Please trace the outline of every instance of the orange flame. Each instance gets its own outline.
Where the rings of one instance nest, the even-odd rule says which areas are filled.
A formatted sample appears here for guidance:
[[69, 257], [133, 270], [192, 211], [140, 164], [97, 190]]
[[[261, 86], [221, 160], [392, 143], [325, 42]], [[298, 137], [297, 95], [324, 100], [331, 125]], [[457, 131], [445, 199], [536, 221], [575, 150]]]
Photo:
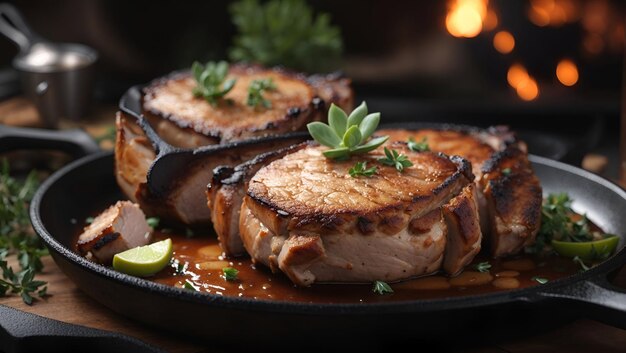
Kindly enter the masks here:
[[[449, 33], [456, 37], [472, 38], [480, 34], [483, 29], [483, 25], [488, 13], [488, 0], [455, 0], [449, 4], [449, 9], [446, 18], [446, 27]], [[493, 17], [489, 20], [493, 21]]]

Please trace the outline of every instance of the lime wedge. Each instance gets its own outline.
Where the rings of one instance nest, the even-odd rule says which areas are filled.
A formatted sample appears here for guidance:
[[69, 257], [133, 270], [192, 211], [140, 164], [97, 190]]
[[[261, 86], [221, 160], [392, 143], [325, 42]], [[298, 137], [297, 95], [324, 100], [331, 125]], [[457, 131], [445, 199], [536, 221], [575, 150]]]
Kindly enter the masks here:
[[172, 256], [173, 251], [171, 239], [168, 239], [151, 244], [130, 249], [115, 255], [113, 259], [113, 268], [118, 271], [131, 275], [143, 277], [150, 276], [158, 272], [168, 265]]
[[551, 244], [556, 252], [565, 257], [573, 257], [577, 256], [584, 260], [600, 260], [606, 258], [614, 252], [619, 242], [619, 237], [615, 236], [611, 236], [604, 239], [590, 242], [569, 242], [552, 240]]

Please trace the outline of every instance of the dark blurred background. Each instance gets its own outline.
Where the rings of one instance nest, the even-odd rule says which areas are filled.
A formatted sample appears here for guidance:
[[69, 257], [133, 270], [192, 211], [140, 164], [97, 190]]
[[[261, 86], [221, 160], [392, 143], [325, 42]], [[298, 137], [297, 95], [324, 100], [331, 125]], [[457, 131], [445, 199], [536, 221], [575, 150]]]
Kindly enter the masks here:
[[[350, 1], [308, 0], [309, 4], [318, 12], [328, 12], [341, 31], [345, 52], [337, 68], [352, 78], [359, 99], [367, 99], [369, 105], [382, 111], [387, 121], [417, 120], [459, 122], [477, 125], [508, 124], [520, 130], [526, 138], [539, 140], [531, 145], [558, 149], [560, 143], [566, 144], [569, 161], [579, 162], [583, 151], [599, 150], [604, 153], [617, 147], [615, 137], [610, 132], [617, 132], [622, 80], [625, 6], [623, 1], [595, 0], [508, 0], [388, 1], [372, 0]], [[49, 1], [22, 0], [13, 1], [36, 31], [52, 41], [84, 43], [100, 51], [96, 100], [104, 104], [114, 104], [130, 85], [145, 82], [176, 69], [188, 68], [193, 60], [224, 59], [236, 31], [228, 11], [230, 1], [170, 1], [66, 0]], [[11, 61], [18, 51], [9, 40], [0, 39], [0, 97], [16, 94], [16, 76], [10, 69]]]

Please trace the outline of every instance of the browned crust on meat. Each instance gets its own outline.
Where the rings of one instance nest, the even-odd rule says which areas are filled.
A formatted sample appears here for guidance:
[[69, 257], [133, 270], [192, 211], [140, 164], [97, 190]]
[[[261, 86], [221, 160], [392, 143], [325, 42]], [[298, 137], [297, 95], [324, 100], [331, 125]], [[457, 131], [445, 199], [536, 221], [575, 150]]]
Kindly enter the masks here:
[[455, 224], [459, 225], [459, 231], [466, 246], [473, 244], [478, 239], [481, 237], [480, 227], [478, 223], [477, 208], [474, 199], [474, 185], [470, 184], [464, 188], [460, 195], [451, 199], [449, 203], [443, 206], [445, 216], [453, 219]]
[[[409, 150], [405, 143], [395, 143], [391, 147], [408, 156], [416, 165], [424, 166], [426, 164], [446, 177], [429, 192], [411, 191], [414, 185], [393, 167], [379, 166], [378, 173], [372, 178], [380, 178], [388, 182], [392, 180], [397, 190], [406, 190], [414, 195], [408, 199], [391, 202], [364, 209], [358, 209], [354, 207], [333, 206], [332, 210], [316, 210], [306, 203], [296, 202], [289, 204], [280, 204], [268, 197], [266, 188], [254, 180], [259, 174], [252, 179], [248, 188], [246, 203], [268, 228], [277, 234], [282, 234], [287, 230], [315, 231], [320, 228], [328, 231], [353, 226], [366, 235], [377, 229], [387, 234], [395, 234], [407, 225], [410, 218], [422, 215], [446, 202], [447, 190], [454, 194], [473, 180], [470, 163], [460, 157], [448, 157], [444, 155], [428, 152], [418, 153]], [[323, 157], [318, 161], [338, 170], [336, 175], [348, 175], [348, 169], [357, 161], [366, 160], [371, 165], [378, 165], [376, 160], [382, 156], [382, 151], [377, 150], [366, 155], [354, 157], [346, 161], [328, 161]], [[365, 180], [358, 178], [336, 180], [350, 189], [350, 184], [371, 183], [373, 179]], [[280, 160], [276, 166], [271, 164], [265, 168], [279, 169]], [[322, 150], [320, 147], [311, 146], [309, 148]], [[366, 188], [377, 188], [374, 183]], [[411, 173], [411, 167], [402, 173]], [[274, 215], [264, 218], [263, 213]], [[427, 206], [430, 202], [436, 204]]]
[[[230, 66], [229, 76], [239, 79], [232, 91], [227, 94], [226, 98], [233, 98], [230, 103], [220, 100], [216, 109], [201, 98], [194, 97], [189, 93], [195, 84], [189, 72], [181, 72], [154, 81], [144, 89], [143, 105], [146, 115], [166, 119], [185, 129], [190, 129], [206, 136], [216, 139], [221, 142], [241, 140], [256, 136], [302, 130], [307, 122], [322, 119], [322, 113], [325, 109], [325, 103], [318, 95], [314, 86], [309, 83], [304, 75], [279, 68], [266, 68], [256, 65], [235, 64]], [[265, 93], [266, 98], [273, 102], [273, 108], [261, 109], [247, 106], [246, 101], [248, 81], [256, 77], [273, 77], [279, 91]], [[165, 109], [170, 101], [160, 102], [158, 97], [163, 94], [175, 95], [177, 103], [181, 100], [188, 101], [187, 108], [195, 106], [198, 111], [192, 116], [187, 116], [183, 113]], [[177, 92], [176, 84], [184, 88], [184, 96]], [[287, 85], [289, 89], [281, 93], [281, 85]], [[299, 90], [302, 94], [293, 95]], [[201, 112], [204, 116], [198, 116]]]
[[[540, 226], [541, 216], [542, 190], [540, 182], [533, 172], [526, 153], [515, 147], [510, 147], [498, 153], [483, 168], [483, 178], [479, 181], [481, 185], [489, 203], [492, 214], [492, 231], [507, 237], [517, 237], [517, 245], [513, 250], [500, 249], [498, 239], [492, 239], [492, 246], [495, 256], [500, 257], [516, 253], [525, 246], [533, 243]], [[502, 173], [504, 169], [508, 169], [508, 173]]]

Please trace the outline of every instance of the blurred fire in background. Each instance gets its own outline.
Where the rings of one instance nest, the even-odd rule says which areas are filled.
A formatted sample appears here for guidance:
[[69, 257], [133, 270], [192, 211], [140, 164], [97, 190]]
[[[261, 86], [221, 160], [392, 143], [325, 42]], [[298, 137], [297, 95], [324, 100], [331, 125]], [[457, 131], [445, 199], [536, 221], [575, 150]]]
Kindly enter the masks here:
[[[557, 29], [567, 25], [580, 27], [582, 31], [582, 39], [575, 53], [575, 58], [565, 57], [567, 52], [572, 52], [571, 48], [563, 48], [563, 58], [554, 64], [554, 77], [564, 86], [571, 87], [579, 83], [579, 69], [576, 61], [592, 61], [603, 54], [613, 55], [622, 53], [624, 44], [624, 13], [613, 8], [612, 3], [606, 0], [530, 0], [527, 4], [526, 18], [536, 27], [552, 27]], [[502, 58], [507, 62], [514, 60], [509, 66], [507, 73], [507, 81], [521, 100], [528, 101], [536, 99], [540, 94], [540, 87], [537, 81], [519, 61], [524, 61], [514, 53], [516, 42], [515, 35], [506, 29], [507, 23], [499, 18], [497, 8], [487, 0], [449, 0], [444, 24], [449, 34], [458, 38], [474, 38], [486, 31], [485, 35], [493, 36], [493, 48], [502, 55], [514, 56], [514, 59]], [[554, 81], [542, 76], [542, 85], [552, 85]]]

